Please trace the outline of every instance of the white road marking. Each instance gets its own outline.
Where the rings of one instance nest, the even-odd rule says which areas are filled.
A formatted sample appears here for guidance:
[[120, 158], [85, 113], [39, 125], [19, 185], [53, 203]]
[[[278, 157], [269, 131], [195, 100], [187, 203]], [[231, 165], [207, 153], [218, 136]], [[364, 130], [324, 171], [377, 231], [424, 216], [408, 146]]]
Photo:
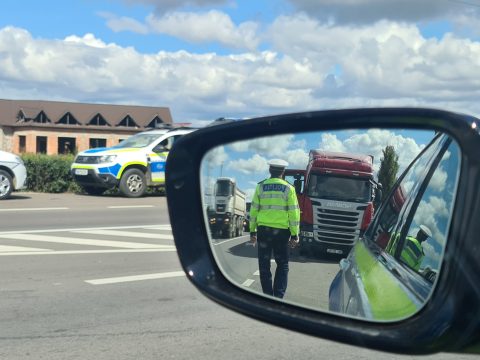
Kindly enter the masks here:
[[218, 246], [216, 245], [220, 245], [234, 240], [237, 240], [243, 237], [246, 237], [246, 235], [243, 235], [239, 237], [236, 237], [229, 239], [219, 242], [214, 243], [213, 245]]
[[259, 276], [260, 275], [259, 270], [256, 271], [252, 274], [255, 276]]
[[241, 285], [248, 287], [252, 285], [255, 281], [256, 280], [248, 279]]
[[22, 252], [37, 252], [42, 251], [44, 252], [48, 251], [52, 251], [50, 249], [38, 248], [24, 247], [14, 246], [0, 245], [0, 253]]
[[171, 230], [171, 225], [143, 225], [133, 226], [123, 226], [105, 227], [83, 228], [69, 228], [53, 229], [31, 230], [17, 230], [0, 232], [0, 234], [15, 234], [20, 232], [23, 234], [41, 233], [62, 232], [69, 232], [87, 230], [106, 230], [111, 229], [115, 230], [120, 229], [147, 229], [166, 230]]
[[99, 285], [119, 283], [137, 281], [145, 280], [160, 279], [178, 277], [182, 277], [186, 274], [182, 271], [171, 272], [150, 274], [143, 275], [129, 276], [108, 278], [88, 280], [85, 280], [85, 282], [94, 285]]
[[142, 238], [159, 239], [166, 239], [173, 240], [173, 236], [164, 234], [144, 233], [124, 231], [112, 230], [77, 230], [71, 232], [77, 233], [81, 233], [99, 235], [117, 236]]
[[107, 208], [113, 209], [117, 209], [134, 208], [152, 208], [155, 206], [153, 205], [127, 205], [125, 206], [107, 206]]
[[66, 207], [57, 207], [53, 208], [14, 208], [4, 209], [0, 209], [0, 212], [13, 212], [32, 211], [43, 211], [62, 210], [67, 210], [70, 208]]
[[16, 233], [12, 234], [0, 234], [0, 238], [29, 241], [33, 241], [79, 245], [91, 245], [96, 246], [111, 247], [135, 249], [156, 248], [171, 248], [171, 245], [164, 245], [129, 242], [105, 240], [100, 240], [80, 238], [75, 238], [45, 235], [41, 235], [21, 233]]
[[148, 226], [148, 228], [158, 230], [167, 230], [171, 231], [172, 229], [171, 230], [171, 225], [154, 225], [152, 226]]
[[176, 252], [175, 246], [171, 248], [159, 249], [127, 249], [105, 250], [82, 250], [60, 251], [48, 250], [44, 251], [24, 252], [0, 252], [0, 256], [10, 256], [43, 255], [67, 255], [100, 254], [105, 254], [128, 253], [137, 253], [160, 252]]

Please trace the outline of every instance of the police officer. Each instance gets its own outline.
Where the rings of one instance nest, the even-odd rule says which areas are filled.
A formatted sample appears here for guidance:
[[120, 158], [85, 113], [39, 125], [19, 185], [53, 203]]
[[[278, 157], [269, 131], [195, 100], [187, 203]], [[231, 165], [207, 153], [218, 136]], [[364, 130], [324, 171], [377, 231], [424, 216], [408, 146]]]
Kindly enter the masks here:
[[[278, 159], [273, 159], [269, 163], [270, 178], [260, 182], [257, 186], [252, 200], [250, 212], [250, 241], [254, 244], [258, 241], [258, 262], [262, 289], [265, 294], [272, 295], [279, 298], [283, 298], [286, 291], [289, 267], [289, 247], [296, 247], [299, 241], [298, 235], [299, 231], [300, 212], [294, 187], [283, 179], [284, 171], [289, 163]], [[272, 287], [272, 277], [270, 266], [272, 251], [276, 264], [275, 276]]]
[[419, 271], [421, 263], [425, 255], [423, 250], [422, 243], [430, 237], [432, 236], [431, 230], [425, 225], [420, 225], [420, 229], [417, 233], [416, 237], [411, 236], [407, 236], [404, 247], [402, 251], [401, 256], [402, 260], [411, 268], [416, 271]]

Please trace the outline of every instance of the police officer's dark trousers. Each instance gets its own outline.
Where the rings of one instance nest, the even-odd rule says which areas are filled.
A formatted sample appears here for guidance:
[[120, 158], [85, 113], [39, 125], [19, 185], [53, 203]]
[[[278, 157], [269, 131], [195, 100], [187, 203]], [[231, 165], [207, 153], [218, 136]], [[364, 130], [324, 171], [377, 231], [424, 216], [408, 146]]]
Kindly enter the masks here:
[[[288, 244], [290, 236], [290, 230], [286, 229], [280, 229], [263, 226], [259, 226], [257, 230], [258, 254], [258, 259], [261, 285], [262, 289], [265, 294], [272, 295], [279, 298], [283, 298], [287, 287], [288, 274], [289, 268], [289, 249]], [[276, 264], [276, 269], [272, 287], [271, 261], [272, 251]]]

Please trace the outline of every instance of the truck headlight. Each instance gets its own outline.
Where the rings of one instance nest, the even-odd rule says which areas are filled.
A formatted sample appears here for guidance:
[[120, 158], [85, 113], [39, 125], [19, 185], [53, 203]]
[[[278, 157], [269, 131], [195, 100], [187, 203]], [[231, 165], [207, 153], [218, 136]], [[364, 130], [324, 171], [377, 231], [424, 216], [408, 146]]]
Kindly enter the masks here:
[[98, 157], [97, 162], [100, 163], [108, 163], [112, 162], [116, 159], [117, 155], [105, 155]]

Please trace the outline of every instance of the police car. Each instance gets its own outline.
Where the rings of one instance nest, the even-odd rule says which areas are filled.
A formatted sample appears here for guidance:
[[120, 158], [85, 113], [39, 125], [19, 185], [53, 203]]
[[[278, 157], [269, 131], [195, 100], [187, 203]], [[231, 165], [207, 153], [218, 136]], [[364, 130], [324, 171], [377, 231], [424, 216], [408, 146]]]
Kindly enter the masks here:
[[131, 197], [139, 197], [143, 195], [148, 187], [162, 188], [165, 184], [165, 167], [167, 156], [175, 141], [180, 137], [195, 130], [189, 127], [161, 128], [139, 133], [128, 138], [117, 145], [109, 148], [94, 148], [79, 153], [71, 166], [71, 173], [76, 183], [80, 185], [87, 194], [94, 195], [100, 195], [108, 189], [117, 187], [124, 196]]
[[12, 191], [17, 190], [24, 188], [26, 183], [27, 173], [26, 168], [22, 159], [18, 156], [12, 153], [0, 151], [0, 200], [7, 199], [11, 195]]

